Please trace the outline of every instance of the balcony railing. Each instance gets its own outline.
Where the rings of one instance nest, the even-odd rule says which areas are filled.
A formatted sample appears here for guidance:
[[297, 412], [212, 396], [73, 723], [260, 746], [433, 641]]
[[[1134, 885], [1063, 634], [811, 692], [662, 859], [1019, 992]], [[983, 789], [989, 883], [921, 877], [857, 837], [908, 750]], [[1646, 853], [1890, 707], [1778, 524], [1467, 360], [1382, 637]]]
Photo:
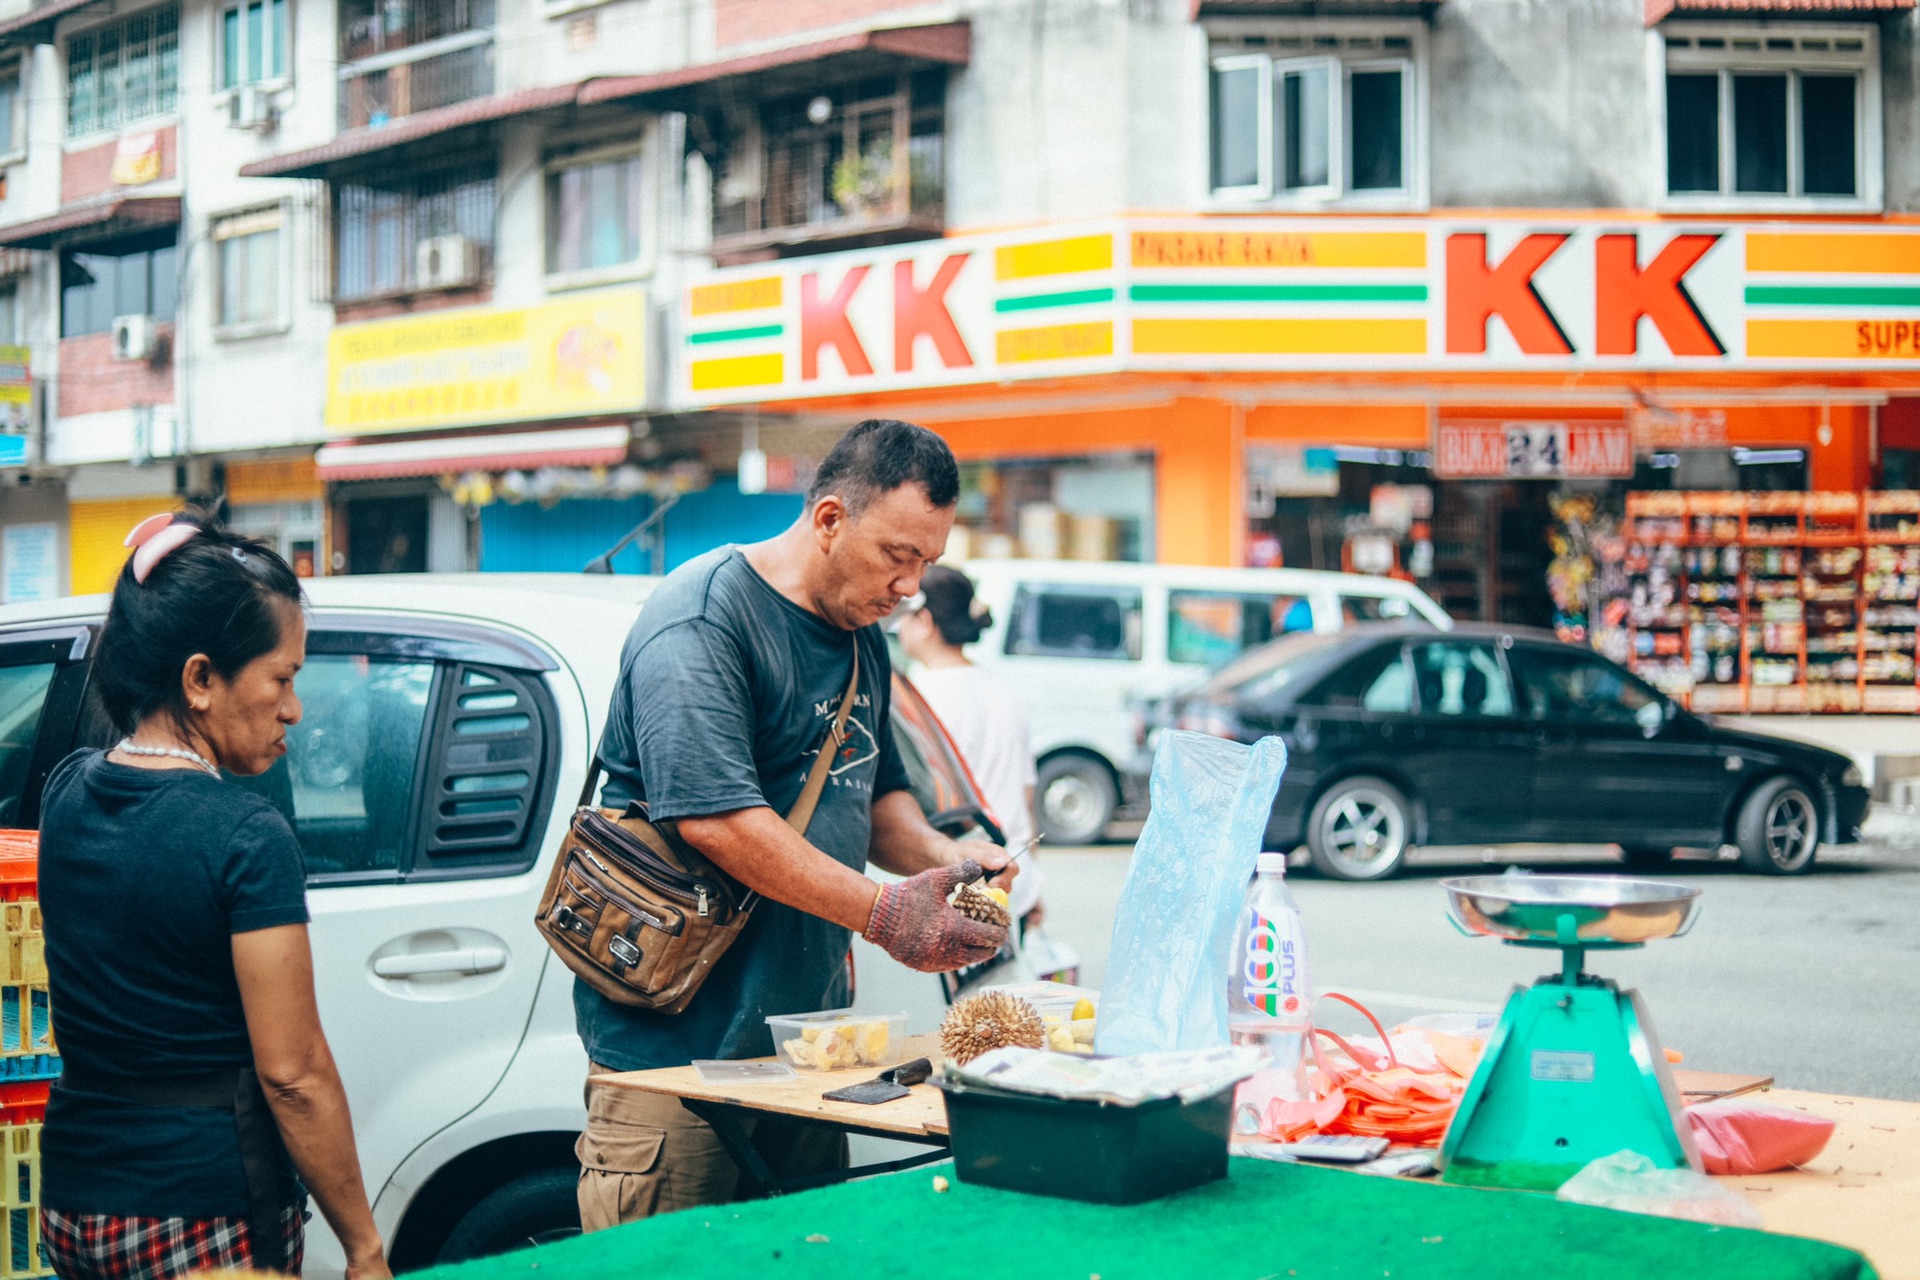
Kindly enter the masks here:
[[491, 94], [494, 87], [492, 31], [496, 0], [344, 0], [341, 7], [339, 124], [342, 130], [384, 124], [389, 120]]
[[903, 80], [898, 93], [837, 106], [821, 121], [770, 111], [762, 130], [737, 140], [724, 157], [716, 183], [714, 207], [714, 249], [720, 252], [774, 244], [834, 240], [877, 235], [939, 234], [944, 222], [944, 113], [938, 102], [917, 107]]

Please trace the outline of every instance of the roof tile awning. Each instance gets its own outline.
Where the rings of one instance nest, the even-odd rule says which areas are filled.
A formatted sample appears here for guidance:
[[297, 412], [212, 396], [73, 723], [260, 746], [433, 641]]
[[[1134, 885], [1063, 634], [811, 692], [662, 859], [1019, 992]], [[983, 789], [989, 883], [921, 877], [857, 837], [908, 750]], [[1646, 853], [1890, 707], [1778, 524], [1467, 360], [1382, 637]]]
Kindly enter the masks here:
[[321, 177], [341, 162], [399, 148], [431, 137], [449, 143], [442, 135], [487, 124], [510, 117], [573, 106], [581, 85], [573, 83], [522, 90], [507, 94], [471, 100], [410, 115], [384, 125], [347, 131], [318, 146], [274, 156], [241, 166], [241, 177]]
[[1423, 16], [1438, 7], [1442, 0], [1189, 0], [1190, 18], [1235, 16]]
[[756, 77], [755, 97], [766, 97], [782, 92], [787, 86], [768, 80], [769, 73], [805, 68], [829, 59], [878, 67], [909, 61], [965, 66], [972, 52], [970, 23], [959, 22], [866, 31], [832, 39], [767, 51], [762, 53], [646, 75], [603, 78], [588, 82], [579, 95], [581, 105], [624, 99], [667, 99], [694, 96], [701, 88], [749, 76]]
[[1645, 0], [1645, 25], [1651, 27], [1670, 16], [1719, 15], [1792, 18], [1871, 17], [1916, 9], [1916, 0]]
[[328, 443], [318, 450], [314, 461], [320, 479], [328, 481], [362, 480], [456, 474], [471, 471], [497, 472], [553, 466], [614, 466], [626, 459], [630, 438], [629, 427], [618, 425], [389, 441]]
[[60, 18], [93, 4], [101, 4], [105, 0], [51, 0], [0, 22], [0, 49], [23, 45], [51, 42], [54, 29]]
[[76, 242], [107, 239], [123, 234], [180, 224], [182, 201], [178, 196], [161, 197], [123, 197], [68, 208], [48, 217], [0, 228], [0, 248], [49, 249]]

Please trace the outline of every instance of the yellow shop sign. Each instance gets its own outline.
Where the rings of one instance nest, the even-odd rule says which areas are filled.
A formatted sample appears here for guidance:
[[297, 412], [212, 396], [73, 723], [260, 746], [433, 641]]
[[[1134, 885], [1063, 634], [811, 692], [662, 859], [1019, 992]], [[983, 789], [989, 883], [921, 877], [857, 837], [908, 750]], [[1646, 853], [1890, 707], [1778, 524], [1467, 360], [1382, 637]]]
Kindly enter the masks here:
[[329, 335], [325, 424], [332, 431], [355, 433], [578, 417], [639, 410], [645, 406], [645, 292], [640, 288], [594, 292], [523, 309], [474, 308], [338, 326]]

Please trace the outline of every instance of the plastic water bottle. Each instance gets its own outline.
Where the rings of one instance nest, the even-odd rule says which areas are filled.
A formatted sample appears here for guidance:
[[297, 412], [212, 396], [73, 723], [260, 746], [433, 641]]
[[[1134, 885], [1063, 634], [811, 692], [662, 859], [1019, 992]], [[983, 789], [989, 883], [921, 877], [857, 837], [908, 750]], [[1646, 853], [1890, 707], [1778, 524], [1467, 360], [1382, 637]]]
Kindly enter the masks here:
[[1286, 854], [1261, 852], [1240, 913], [1228, 982], [1229, 1029], [1233, 1044], [1259, 1047], [1268, 1053], [1269, 1066], [1240, 1085], [1235, 1101], [1235, 1130], [1245, 1135], [1257, 1131], [1269, 1101], [1304, 1101], [1311, 1095], [1305, 1075], [1311, 1029], [1308, 960], [1301, 915], [1285, 878]]

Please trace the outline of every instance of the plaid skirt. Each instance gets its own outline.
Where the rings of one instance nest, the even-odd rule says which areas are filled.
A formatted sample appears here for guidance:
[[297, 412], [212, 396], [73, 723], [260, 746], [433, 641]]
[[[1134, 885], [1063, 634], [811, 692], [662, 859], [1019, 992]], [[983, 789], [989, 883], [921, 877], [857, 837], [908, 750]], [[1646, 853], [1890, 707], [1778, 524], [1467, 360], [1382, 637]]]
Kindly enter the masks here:
[[[70, 1214], [48, 1209], [42, 1211], [43, 1245], [48, 1262], [61, 1280], [169, 1280], [208, 1271], [253, 1271], [254, 1249], [245, 1217], [187, 1218], [124, 1217], [104, 1214]], [[305, 1206], [296, 1203], [281, 1212], [288, 1274], [298, 1276], [303, 1262]]]

